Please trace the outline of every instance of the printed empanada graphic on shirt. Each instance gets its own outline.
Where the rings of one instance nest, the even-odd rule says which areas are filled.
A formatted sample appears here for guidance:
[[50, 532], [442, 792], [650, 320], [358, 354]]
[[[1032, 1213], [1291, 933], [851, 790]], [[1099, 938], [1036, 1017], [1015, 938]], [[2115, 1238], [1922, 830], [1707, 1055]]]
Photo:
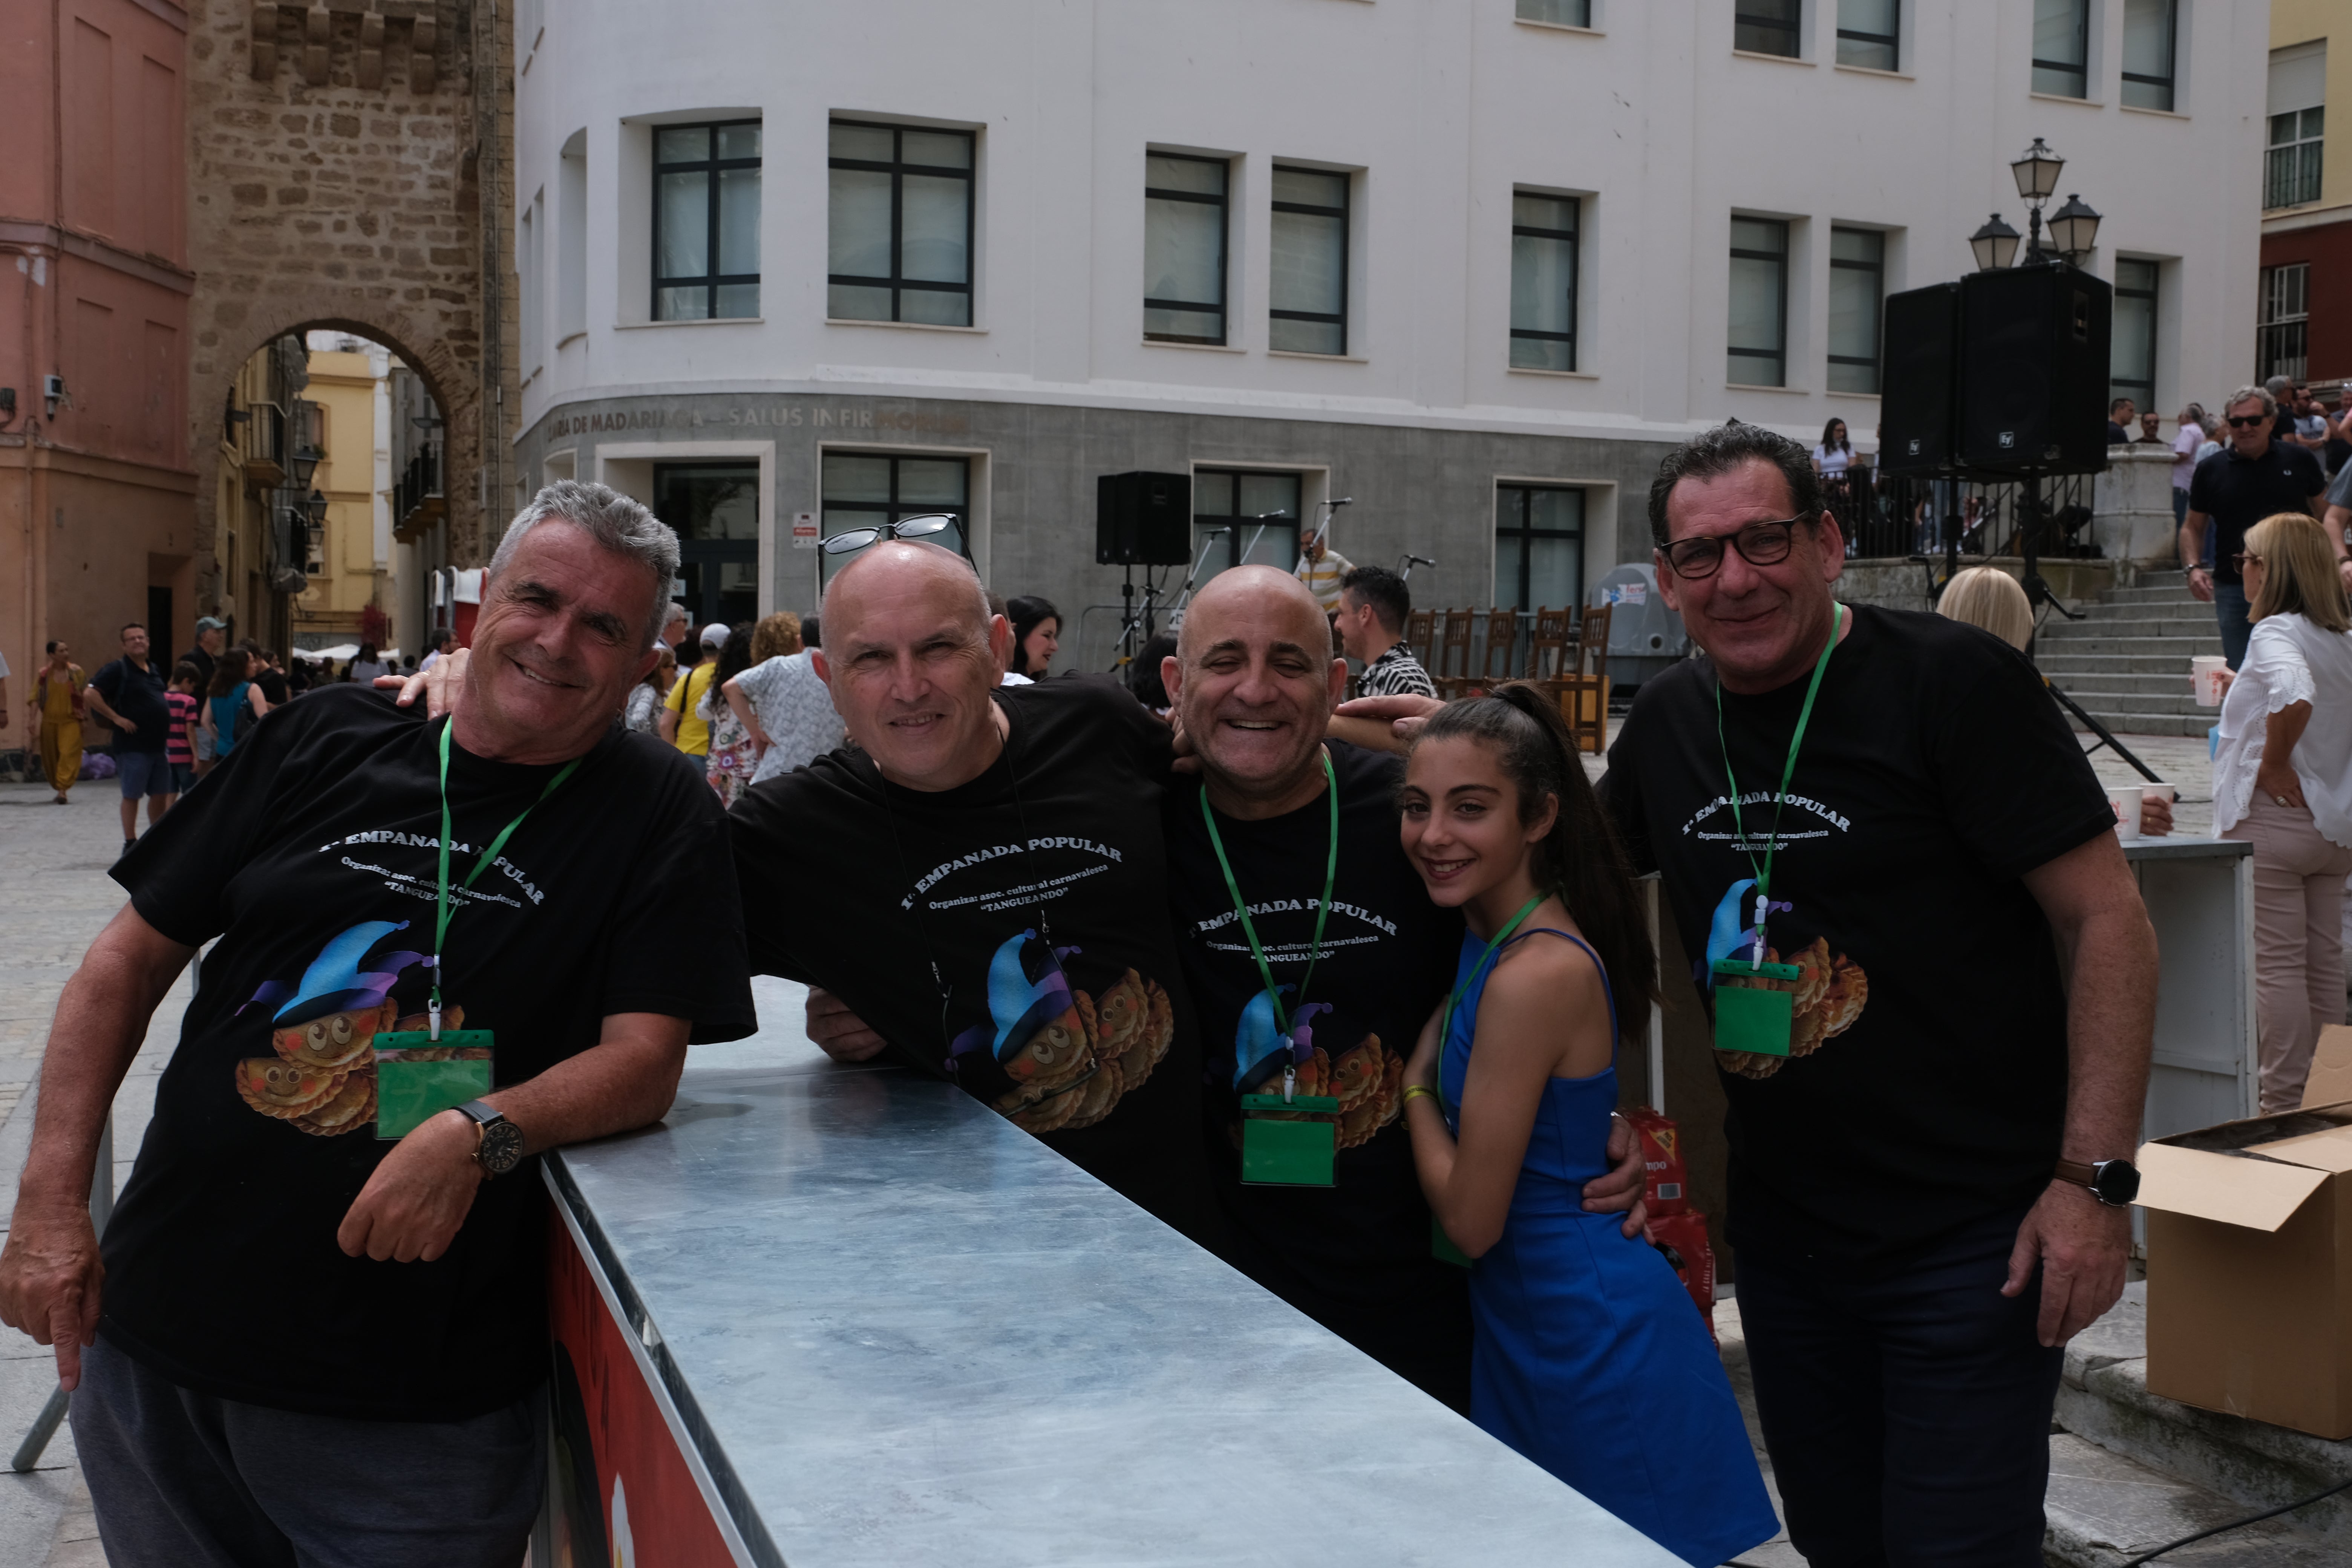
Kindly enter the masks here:
[[[1279, 1094], [1285, 1065], [1294, 1068], [1296, 1094], [1333, 1097], [1339, 1100], [1336, 1147], [1343, 1151], [1364, 1143], [1398, 1117], [1404, 1060], [1384, 1047], [1381, 1038], [1325, 1003], [1308, 1003], [1297, 1006], [1286, 1037], [1278, 1029], [1273, 994], [1262, 989], [1248, 1004], [1236, 1026], [1234, 1088], [1236, 1094]], [[1284, 984], [1279, 990], [1286, 997], [1294, 988]], [[1231, 1131], [1238, 1147], [1238, 1124]], [[1286, 1120], [1286, 1112], [1265, 1113]]]
[[[296, 984], [266, 982], [238, 1011], [275, 1005], [269, 1037], [274, 1055], [237, 1060], [234, 1068], [236, 1093], [251, 1109], [310, 1135], [333, 1136], [373, 1126], [375, 1108], [374, 1039], [379, 1033], [426, 1027], [423, 1014], [402, 1018], [389, 995], [402, 970], [425, 962], [426, 955], [404, 950], [364, 956], [381, 939], [406, 928], [407, 922], [369, 921], [346, 929], [327, 942]], [[445, 1007], [442, 1023], [445, 1031], [463, 1026], [463, 1008]]]
[[1108, 1116], [1123, 1095], [1141, 1086], [1170, 1048], [1173, 1037], [1173, 1007], [1163, 987], [1129, 967], [1097, 997], [1072, 985], [1062, 961], [1078, 955], [1079, 948], [1055, 948], [1034, 930], [1025, 930], [999, 945], [992, 959], [988, 978], [990, 1023], [969, 1027], [950, 1043], [950, 1068], [984, 1051], [1013, 1086], [992, 1099], [992, 1107], [1033, 1134], [1091, 1125]]
[[[1866, 973], [1843, 952], [1832, 953], [1825, 939], [1817, 935], [1810, 944], [1786, 953], [1768, 944], [1763, 961], [1796, 966], [1801, 971], [1794, 982], [1769, 982], [1770, 988], [1793, 991], [1790, 1049], [1787, 1057], [1738, 1051], [1717, 1051], [1717, 1060], [1727, 1071], [1757, 1080], [1771, 1077], [1788, 1063], [1813, 1053], [1827, 1041], [1847, 1031], [1863, 1013], [1869, 995]], [[1719, 959], [1751, 953], [1755, 936], [1752, 916], [1753, 879], [1735, 882], [1719, 902], [1712, 921], [1705, 954], [1696, 966], [1702, 988], [1713, 989], [1713, 964]], [[1773, 899], [1769, 913], [1794, 914], [1794, 905]]]

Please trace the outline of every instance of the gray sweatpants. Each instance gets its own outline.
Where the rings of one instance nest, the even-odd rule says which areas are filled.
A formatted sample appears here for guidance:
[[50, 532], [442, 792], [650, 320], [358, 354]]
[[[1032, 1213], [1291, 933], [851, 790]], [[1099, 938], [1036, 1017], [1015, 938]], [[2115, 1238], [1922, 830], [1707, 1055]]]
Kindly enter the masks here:
[[70, 1405], [73, 1431], [110, 1568], [513, 1568], [520, 1563], [541, 1496], [546, 1468], [542, 1403], [536, 1395], [480, 1417], [452, 1423], [381, 1422], [305, 1415], [206, 1396], [180, 1387], [102, 1341], [83, 1352], [83, 1379]]

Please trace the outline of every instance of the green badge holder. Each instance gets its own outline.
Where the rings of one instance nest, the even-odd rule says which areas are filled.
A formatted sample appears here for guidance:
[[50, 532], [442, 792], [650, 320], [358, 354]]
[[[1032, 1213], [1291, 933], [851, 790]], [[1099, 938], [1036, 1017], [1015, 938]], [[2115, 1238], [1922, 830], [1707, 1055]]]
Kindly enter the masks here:
[[436, 1043], [425, 1031], [387, 1033], [375, 1037], [376, 1136], [379, 1141], [398, 1140], [433, 1116], [488, 1094], [493, 1089], [493, 1032], [488, 1030], [444, 1030]]
[[[1716, 982], [1714, 1042], [1715, 1049], [1780, 1057], [1790, 1055], [1794, 998], [1793, 986], [1801, 973], [1798, 966], [1773, 963], [1756, 964], [1737, 958], [1724, 958], [1711, 965]], [[1789, 987], [1731, 984], [1738, 981], [1786, 983]]]
[[1253, 1094], [1240, 1097], [1243, 1115], [1242, 1180], [1244, 1185], [1334, 1186], [1338, 1100], [1328, 1096], [1295, 1095], [1286, 1100], [1280, 1094]]

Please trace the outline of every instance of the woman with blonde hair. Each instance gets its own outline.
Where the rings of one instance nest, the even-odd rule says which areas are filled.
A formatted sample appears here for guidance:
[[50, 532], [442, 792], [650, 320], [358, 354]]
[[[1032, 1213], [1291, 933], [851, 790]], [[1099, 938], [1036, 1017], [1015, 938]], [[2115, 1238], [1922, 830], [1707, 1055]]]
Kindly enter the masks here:
[[2352, 612], [2324, 528], [2306, 514], [2281, 512], [2248, 529], [2239, 563], [2249, 596], [2252, 630], [2246, 657], [2225, 693], [2213, 769], [2215, 829], [2220, 836], [2252, 844], [2261, 1112], [2274, 1115], [2298, 1107], [2319, 1027], [2342, 1020], [2344, 1003], [2342, 914], [2346, 878], [2352, 873]]
[[2033, 637], [2035, 626], [2032, 605], [2022, 587], [2008, 574], [1990, 565], [1961, 570], [1949, 580], [1936, 605], [1938, 614], [1988, 630], [2022, 653]]

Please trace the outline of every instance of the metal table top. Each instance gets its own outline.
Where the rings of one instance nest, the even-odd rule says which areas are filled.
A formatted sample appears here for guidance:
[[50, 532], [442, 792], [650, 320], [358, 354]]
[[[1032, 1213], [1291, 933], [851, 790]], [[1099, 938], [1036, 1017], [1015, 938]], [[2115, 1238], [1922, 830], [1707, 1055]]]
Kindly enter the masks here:
[[1092, 1564], [1558, 1564], [1665, 1568], [1678, 1560], [954, 1089], [906, 1071], [844, 1069], [825, 1061], [802, 1036], [800, 987], [756, 981], [763, 1030], [754, 1040], [695, 1049], [675, 1108], [659, 1126], [551, 1155], [546, 1179], [584, 1234], [659, 1371], [755, 1562], [815, 1568]]

